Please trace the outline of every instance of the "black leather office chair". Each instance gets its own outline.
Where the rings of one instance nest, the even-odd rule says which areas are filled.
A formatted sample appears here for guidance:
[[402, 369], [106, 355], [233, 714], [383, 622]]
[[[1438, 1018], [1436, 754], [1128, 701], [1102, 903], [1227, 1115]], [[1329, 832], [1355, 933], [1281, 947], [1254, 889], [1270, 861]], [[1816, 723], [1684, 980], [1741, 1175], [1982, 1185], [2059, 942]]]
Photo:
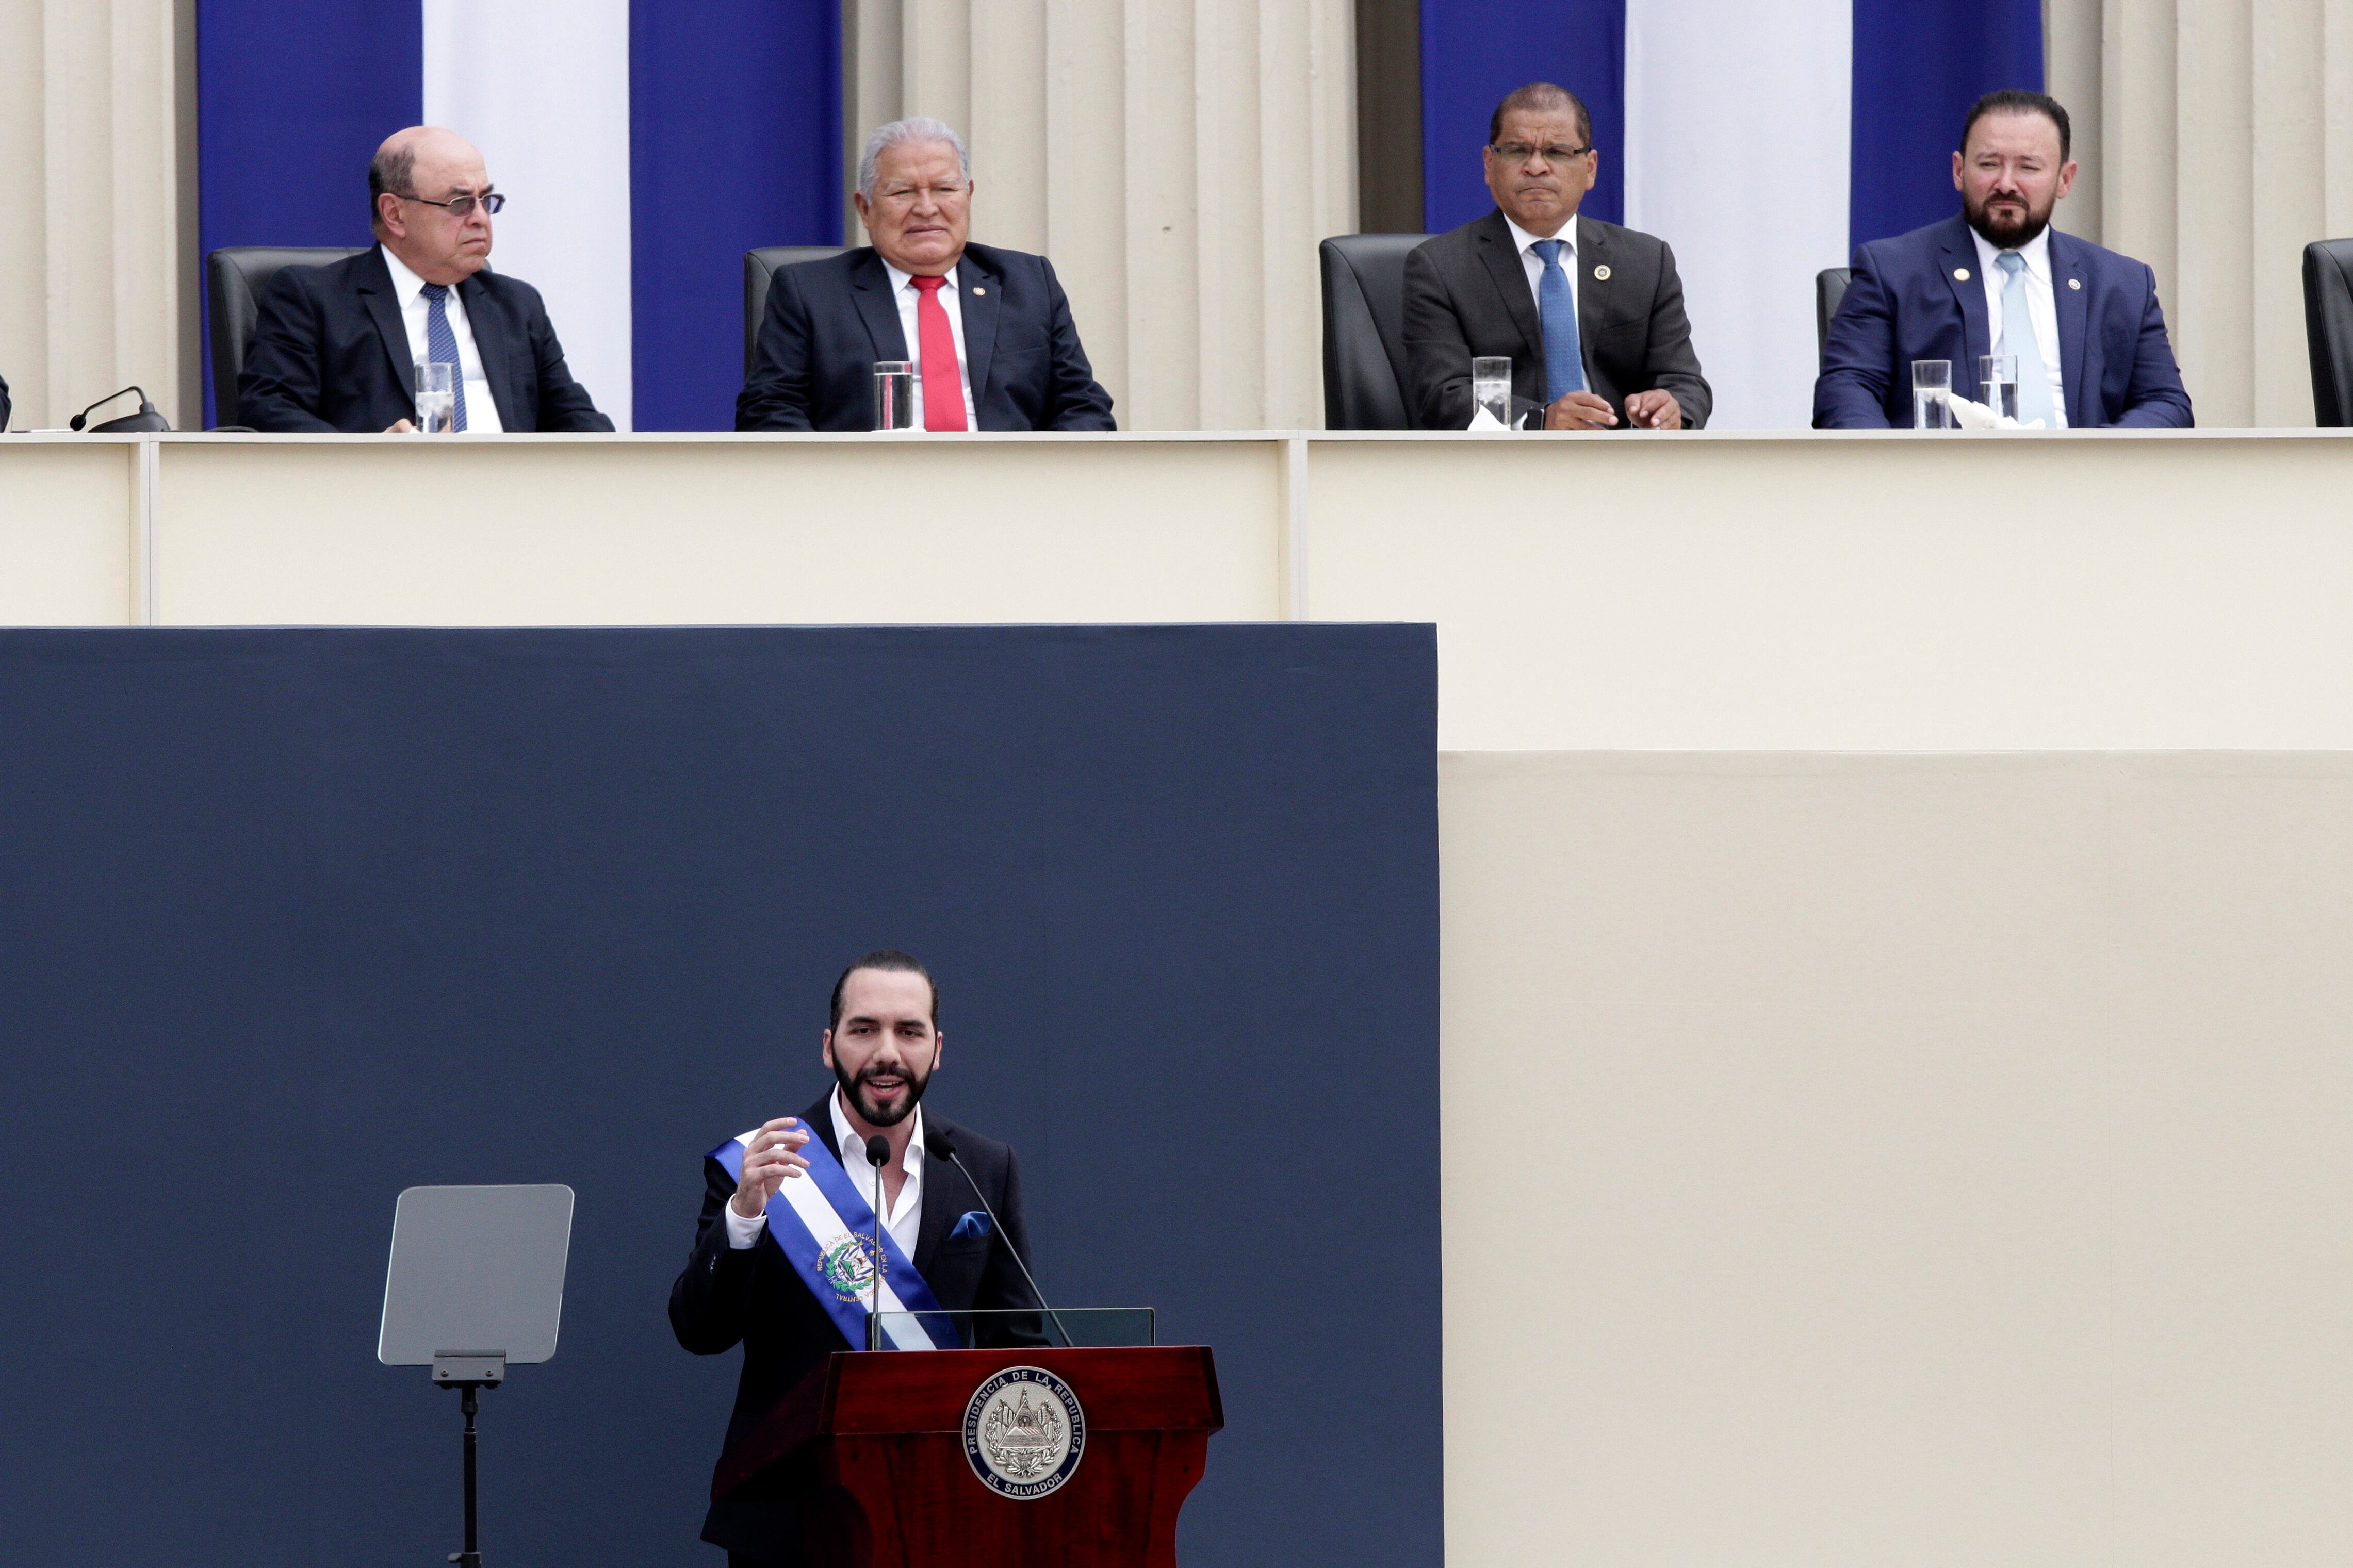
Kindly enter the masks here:
[[1324, 385], [1327, 429], [1403, 429], [1414, 427], [1403, 336], [1403, 271], [1407, 256], [1430, 237], [1423, 234], [1363, 234], [1325, 238], [1321, 245]]
[[849, 247], [839, 246], [781, 246], [754, 248], [744, 253], [744, 297], [745, 317], [744, 368], [747, 377], [754, 362], [758, 332], [764, 315], [771, 279], [777, 267], [826, 259], [841, 254]]
[[2308, 344], [2316, 426], [2327, 427], [2353, 426], [2353, 238], [2314, 241], [2304, 249], [2303, 275]]
[[365, 247], [233, 247], [216, 249], [207, 256], [207, 285], [216, 422], [219, 426], [238, 425], [237, 385], [247, 351], [255, 331], [258, 317], [258, 300], [278, 272], [286, 267], [327, 265], [362, 253]]
[[1822, 269], [1817, 277], [1818, 369], [1825, 367], [1828, 331], [1851, 281], [1851, 269], [1844, 268]]

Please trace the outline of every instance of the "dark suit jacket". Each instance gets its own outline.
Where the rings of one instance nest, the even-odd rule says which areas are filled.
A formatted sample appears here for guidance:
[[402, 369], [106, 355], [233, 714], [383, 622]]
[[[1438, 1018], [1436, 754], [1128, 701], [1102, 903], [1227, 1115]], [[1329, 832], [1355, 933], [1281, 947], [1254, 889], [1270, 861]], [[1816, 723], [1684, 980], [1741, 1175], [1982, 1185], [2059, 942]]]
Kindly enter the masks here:
[[[392, 279], [380, 248], [373, 248], [324, 268], [288, 267], [278, 272], [259, 304], [257, 328], [238, 384], [239, 421], [260, 432], [380, 431], [414, 414], [414, 368]], [[586, 390], [572, 378], [539, 293], [526, 283], [483, 270], [457, 285], [503, 428], [508, 431], [611, 431], [613, 422], [596, 409]]]
[[[1423, 428], [1462, 429], [1472, 417], [1471, 362], [1473, 357], [1508, 356], [1513, 360], [1514, 419], [1545, 407], [1546, 374], [1541, 330], [1535, 300], [1503, 214], [1494, 212], [1424, 243], [1409, 256], [1405, 272], [1404, 330], [1409, 363], [1410, 414]], [[1672, 250], [1656, 237], [1579, 215], [1576, 224], [1578, 331], [1588, 388], [1610, 402], [1624, 428], [1628, 394], [1662, 388], [1678, 398], [1687, 428], [1704, 426], [1713, 398], [1694, 349]]]
[[[1830, 327], [1814, 398], [1814, 426], [1824, 428], [1912, 427], [1911, 364], [1915, 360], [1948, 360], [1956, 391], [1975, 398], [1978, 358], [1993, 353], [1979, 257], [1967, 221], [1957, 216], [1910, 233], [1865, 244], [1854, 254], [1852, 282]], [[2171, 353], [2152, 271], [2144, 264], [2053, 229], [2050, 249], [2067, 422], [2071, 428], [2116, 426], [2190, 426], [2193, 411]]]
[[[884, 265], [872, 247], [860, 247], [834, 258], [778, 268], [772, 278], [753, 368], [737, 402], [738, 430], [871, 430], [873, 426], [873, 364], [918, 357], [907, 343]], [[959, 262], [958, 282], [969, 376], [978, 428], [985, 430], [1114, 430], [1112, 398], [1093, 379], [1062, 289], [1046, 258], [970, 244]]]
[[[766, 1232], [751, 1249], [731, 1249], [721, 1214], [737, 1186], [716, 1159], [705, 1158], [706, 1186], [693, 1250], [672, 1289], [669, 1310], [674, 1331], [682, 1347], [697, 1354], [716, 1354], [742, 1342], [744, 1359], [725, 1440], [730, 1446], [829, 1354], [852, 1348]], [[1011, 1150], [924, 1108], [926, 1129], [944, 1128], [1006, 1229], [949, 1240], [961, 1215], [982, 1209], [962, 1171], [934, 1152], [927, 1159], [918, 1242], [912, 1261], [945, 1310], [1021, 1309], [1039, 1305], [1019, 1273], [1012, 1251], [1029, 1256], [1017, 1162]], [[711, 1504], [702, 1539], [749, 1556], [790, 1561], [798, 1510], [792, 1502], [729, 1500]], [[798, 1116], [840, 1158], [835, 1141], [829, 1094]], [[866, 1173], [861, 1154], [852, 1180]]]
[[12, 408], [7, 384], [4, 379], [0, 379], [0, 431], [5, 431], [7, 426], [11, 414]]

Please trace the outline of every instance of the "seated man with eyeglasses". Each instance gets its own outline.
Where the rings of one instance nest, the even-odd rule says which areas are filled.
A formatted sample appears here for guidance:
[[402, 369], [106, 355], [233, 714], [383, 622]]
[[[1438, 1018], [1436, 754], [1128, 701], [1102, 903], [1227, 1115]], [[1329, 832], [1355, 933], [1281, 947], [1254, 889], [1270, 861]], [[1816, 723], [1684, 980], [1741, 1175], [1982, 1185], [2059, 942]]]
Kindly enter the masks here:
[[913, 364], [914, 427], [930, 431], [1112, 430], [1112, 397], [1093, 378], [1063, 289], [1045, 257], [967, 242], [974, 186], [965, 147], [954, 130], [937, 120], [917, 117], [883, 125], [866, 142], [854, 204], [872, 243], [825, 260], [780, 267], [773, 274], [752, 368], [736, 405], [738, 430], [862, 431], [876, 428], [875, 365], [884, 361]]
[[1599, 170], [1589, 115], [1573, 92], [1539, 81], [1509, 93], [1493, 115], [1482, 164], [1498, 210], [1423, 244], [1408, 257], [1405, 273], [1404, 331], [1409, 363], [1409, 414], [1421, 428], [1464, 429], [1472, 420], [1472, 360], [1503, 355], [1512, 361], [1511, 426], [1558, 430], [1698, 428], [1706, 423], [1713, 397], [1694, 349], [1672, 253], [1655, 237], [1577, 214]]
[[615, 427], [571, 375], [539, 292], [526, 283], [487, 270], [494, 215], [506, 199], [493, 191], [480, 152], [449, 131], [417, 126], [385, 140], [368, 167], [375, 248], [326, 267], [280, 269], [259, 301], [257, 325], [238, 384], [239, 417], [256, 430], [273, 432], [406, 432], [414, 428], [417, 364], [455, 363], [453, 429], [459, 431], [610, 431]]

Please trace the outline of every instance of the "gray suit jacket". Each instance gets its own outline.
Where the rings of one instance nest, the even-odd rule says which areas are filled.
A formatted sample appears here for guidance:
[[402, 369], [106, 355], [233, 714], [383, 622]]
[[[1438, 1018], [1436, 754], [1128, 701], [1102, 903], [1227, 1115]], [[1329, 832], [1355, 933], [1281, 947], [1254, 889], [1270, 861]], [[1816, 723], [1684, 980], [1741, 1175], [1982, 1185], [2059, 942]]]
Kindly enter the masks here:
[[[1404, 327], [1409, 373], [1409, 412], [1422, 428], [1462, 429], [1472, 417], [1471, 359], [1507, 355], [1513, 362], [1514, 418], [1545, 406], [1545, 362], [1537, 307], [1503, 214], [1492, 210], [1487, 216], [1425, 242], [1408, 257], [1405, 275]], [[1688, 428], [1704, 426], [1713, 398], [1694, 352], [1672, 250], [1656, 237], [1579, 215], [1576, 223], [1579, 340], [1588, 387], [1610, 403], [1624, 426], [1626, 395], [1659, 387], [1677, 397]]]

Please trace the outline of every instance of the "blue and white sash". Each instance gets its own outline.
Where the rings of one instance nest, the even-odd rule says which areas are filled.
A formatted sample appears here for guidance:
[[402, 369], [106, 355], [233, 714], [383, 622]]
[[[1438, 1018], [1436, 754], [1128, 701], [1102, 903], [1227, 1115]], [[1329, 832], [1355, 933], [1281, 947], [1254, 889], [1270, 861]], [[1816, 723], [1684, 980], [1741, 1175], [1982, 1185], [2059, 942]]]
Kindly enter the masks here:
[[[875, 1214], [820, 1135], [811, 1127], [809, 1140], [797, 1151], [809, 1165], [799, 1176], [787, 1176], [765, 1208], [765, 1228], [852, 1348], [867, 1346], [868, 1303], [873, 1284]], [[918, 1321], [902, 1314], [943, 1312], [934, 1296], [886, 1226], [881, 1235], [884, 1266], [879, 1295], [886, 1338], [899, 1350], [940, 1349]], [[751, 1131], [721, 1144], [711, 1155], [739, 1183]]]

